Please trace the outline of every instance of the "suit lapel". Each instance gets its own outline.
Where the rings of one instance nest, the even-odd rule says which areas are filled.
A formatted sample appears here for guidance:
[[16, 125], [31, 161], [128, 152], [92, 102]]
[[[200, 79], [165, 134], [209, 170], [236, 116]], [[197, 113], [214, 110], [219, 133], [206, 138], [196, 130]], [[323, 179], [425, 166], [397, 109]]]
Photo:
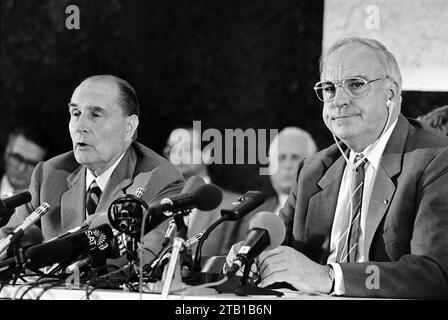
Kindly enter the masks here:
[[118, 165], [113, 172], [103, 192], [97, 207], [96, 213], [103, 212], [107, 212], [111, 203], [119, 197], [123, 196], [125, 193], [125, 189], [129, 187], [133, 182], [133, 175], [137, 161], [137, 158], [135, 152], [132, 147], [129, 147], [122, 159]]
[[387, 210], [390, 205], [391, 201], [396, 189], [396, 187], [392, 179], [396, 175], [401, 172], [403, 152], [404, 146], [409, 128], [409, 124], [405, 117], [400, 115], [395, 128], [391, 135], [381, 158], [373, 186], [366, 219], [365, 235], [364, 240], [364, 246], [366, 257], [369, 257], [369, 253], [372, 241], [377, 229]]
[[307, 242], [313, 246], [318, 246], [314, 252], [324, 252], [324, 256], [316, 257], [319, 260], [325, 261], [329, 253], [331, 232], [340, 186], [345, 165], [345, 159], [341, 156], [332, 164], [331, 164], [332, 158], [325, 159], [324, 164], [325, 166], [331, 165], [321, 178], [316, 184], [322, 189], [310, 197], [306, 226], [306, 236]]
[[66, 178], [68, 190], [62, 194], [61, 201], [61, 222], [62, 232], [68, 230], [77, 226], [81, 225], [84, 220], [85, 214], [85, 177], [86, 167], [80, 166], [72, 173]]
[[[86, 168], [80, 165], [72, 174], [67, 177], [67, 184], [68, 190], [61, 196], [61, 232], [71, 229], [82, 224], [85, 219], [85, 204], [86, 182], [85, 178], [86, 172]], [[125, 189], [132, 184], [133, 180], [132, 176], [137, 162], [137, 158], [134, 150], [130, 147], [126, 152], [122, 159], [112, 174], [103, 192], [97, 207], [96, 213], [107, 211], [111, 202], [124, 194]]]

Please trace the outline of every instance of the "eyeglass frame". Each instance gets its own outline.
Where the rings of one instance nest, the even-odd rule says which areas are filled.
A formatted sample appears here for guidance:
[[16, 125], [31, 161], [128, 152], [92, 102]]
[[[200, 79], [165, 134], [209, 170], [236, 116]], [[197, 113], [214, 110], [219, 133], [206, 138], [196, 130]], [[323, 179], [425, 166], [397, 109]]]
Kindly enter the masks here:
[[34, 169], [40, 161], [35, 161], [24, 158], [21, 154], [13, 152], [10, 152], [6, 154], [6, 157], [8, 161], [14, 161], [12, 162], [16, 165], [22, 164], [25, 165], [26, 169], [30, 171]]
[[[353, 77], [341, 80], [336, 80], [334, 81], [330, 80], [320, 81], [315, 84], [313, 88], [319, 100], [325, 103], [331, 102], [335, 99], [336, 93], [337, 88], [342, 87], [348, 96], [352, 98], [353, 99], [358, 99], [364, 97], [366, 97], [370, 92], [371, 85], [369, 88], [368, 92], [364, 95], [356, 97], [354, 97], [344, 85], [344, 81], [356, 79], [363, 80], [366, 86], [373, 82], [384, 79], [390, 79], [390, 76], [386, 75], [386, 76], [370, 80], [367, 80], [361, 77]], [[320, 98], [318, 92], [319, 88], [317, 88], [318, 85], [322, 83], [327, 83], [325, 82], [330, 82], [334, 84], [335, 88], [335, 95], [330, 99], [326, 101]]]

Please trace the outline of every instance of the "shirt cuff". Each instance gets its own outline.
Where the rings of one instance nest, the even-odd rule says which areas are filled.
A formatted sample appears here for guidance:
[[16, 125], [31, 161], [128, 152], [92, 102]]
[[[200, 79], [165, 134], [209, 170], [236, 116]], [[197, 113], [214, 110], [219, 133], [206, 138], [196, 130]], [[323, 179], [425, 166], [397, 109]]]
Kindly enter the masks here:
[[328, 263], [333, 267], [335, 276], [335, 281], [334, 290], [332, 294], [335, 295], [344, 295], [345, 293], [345, 289], [343, 275], [342, 270], [339, 264], [337, 263]]

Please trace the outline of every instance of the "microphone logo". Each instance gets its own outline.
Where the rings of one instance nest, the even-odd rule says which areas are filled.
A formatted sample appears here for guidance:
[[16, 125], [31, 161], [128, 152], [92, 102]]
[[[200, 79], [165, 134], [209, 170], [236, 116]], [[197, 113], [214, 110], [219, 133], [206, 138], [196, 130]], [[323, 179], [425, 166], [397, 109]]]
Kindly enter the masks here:
[[85, 232], [89, 242], [89, 245], [93, 248], [97, 248], [103, 251], [106, 247], [107, 249], [108, 244], [106, 240], [106, 235], [102, 232], [99, 230], [89, 230]]

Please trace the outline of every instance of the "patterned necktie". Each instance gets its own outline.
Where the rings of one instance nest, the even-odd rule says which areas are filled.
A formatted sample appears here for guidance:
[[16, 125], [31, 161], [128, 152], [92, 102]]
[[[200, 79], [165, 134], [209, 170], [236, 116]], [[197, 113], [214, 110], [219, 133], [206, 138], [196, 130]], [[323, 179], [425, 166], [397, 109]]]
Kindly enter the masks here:
[[355, 262], [356, 260], [359, 233], [360, 229], [361, 211], [364, 182], [364, 165], [368, 162], [362, 153], [355, 157], [355, 162], [356, 170], [353, 174], [350, 191], [351, 193], [351, 221], [346, 231], [341, 238], [340, 245], [344, 243], [337, 260], [339, 262]]
[[91, 183], [91, 184], [88, 191], [87, 190], [86, 199], [86, 207], [87, 215], [89, 216], [95, 213], [98, 204], [101, 196], [102, 191], [101, 190], [97, 184], [95, 180]]

